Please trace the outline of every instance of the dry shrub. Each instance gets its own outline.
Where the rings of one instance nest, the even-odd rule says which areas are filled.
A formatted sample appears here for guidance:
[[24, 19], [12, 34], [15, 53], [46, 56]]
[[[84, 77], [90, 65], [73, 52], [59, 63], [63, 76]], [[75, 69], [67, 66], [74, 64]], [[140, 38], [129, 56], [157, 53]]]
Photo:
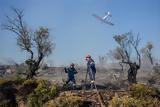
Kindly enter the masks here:
[[33, 79], [29, 79], [23, 82], [23, 86], [28, 86], [32, 85], [37, 84], [36, 80]]
[[109, 107], [159, 107], [160, 103], [160, 101], [156, 98], [151, 97], [145, 98], [138, 98], [126, 96], [118, 97], [117, 95], [116, 97], [112, 97], [114, 98], [109, 102]]
[[119, 96], [118, 95], [113, 97], [112, 100], [109, 101], [109, 106], [112, 107], [159, 107], [160, 103], [160, 99], [157, 97], [155, 96], [159, 93], [158, 92], [155, 88], [147, 86], [148, 85], [140, 84], [135, 84], [131, 85], [130, 89], [130, 93], [127, 94], [129, 95]]
[[140, 97], [146, 97], [158, 94], [157, 91], [157, 89], [143, 84], [138, 83], [140, 84], [133, 84], [130, 88], [132, 96], [139, 98]]
[[55, 99], [48, 102], [43, 106], [46, 107], [80, 107], [81, 106], [83, 101], [81, 100], [81, 96], [80, 98], [77, 94], [69, 93], [61, 93], [59, 97], [55, 98]]
[[7, 82], [7, 80], [1, 77], [0, 78], [0, 86]]

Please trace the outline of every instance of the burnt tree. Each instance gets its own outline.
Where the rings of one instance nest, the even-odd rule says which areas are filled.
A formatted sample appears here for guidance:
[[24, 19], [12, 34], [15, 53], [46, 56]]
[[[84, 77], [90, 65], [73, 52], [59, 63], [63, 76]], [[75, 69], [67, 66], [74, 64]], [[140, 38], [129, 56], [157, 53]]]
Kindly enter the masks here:
[[126, 57], [124, 52], [118, 45], [114, 50], [110, 50], [108, 54], [108, 56], [112, 59], [114, 59], [119, 62], [119, 64], [121, 67], [121, 71], [123, 71], [124, 67], [123, 62], [122, 64], [123, 61]]
[[[129, 66], [128, 75], [128, 79], [129, 83], [136, 83], [136, 80], [137, 70], [140, 69], [141, 63], [141, 57], [139, 52], [138, 47], [140, 41], [139, 37], [139, 33], [136, 37], [136, 39], [132, 32], [130, 32], [120, 35], [116, 35], [113, 37], [116, 42], [118, 43], [119, 47], [119, 51], [116, 52], [120, 53], [118, 55], [120, 60], [119, 64], [120, 63], [122, 67], [124, 65], [122, 64], [127, 64]], [[136, 56], [138, 64], [135, 62], [134, 62], [132, 58], [134, 58]]]
[[147, 42], [147, 43], [144, 48], [141, 49], [142, 54], [147, 57], [152, 66], [154, 65], [152, 53], [153, 48], [154, 48], [152, 43], [151, 42]]
[[3, 29], [8, 30], [16, 34], [17, 36], [17, 45], [22, 49], [20, 50], [26, 51], [29, 55], [30, 57], [24, 62], [27, 64], [28, 68], [28, 72], [26, 74], [28, 79], [29, 78], [34, 78], [32, 77], [36, 76], [36, 72], [40, 67], [40, 65], [43, 59], [47, 56], [51, 54], [55, 47], [55, 45], [49, 38], [50, 34], [48, 28], [44, 27], [41, 27], [39, 28], [35, 31], [31, 31], [30, 29], [25, 22], [24, 23], [23, 16], [24, 16], [23, 11], [14, 8], [12, 9], [15, 15], [15, 17], [11, 18], [13, 17], [6, 16], [7, 20], [8, 21], [4, 24], [2, 26]]

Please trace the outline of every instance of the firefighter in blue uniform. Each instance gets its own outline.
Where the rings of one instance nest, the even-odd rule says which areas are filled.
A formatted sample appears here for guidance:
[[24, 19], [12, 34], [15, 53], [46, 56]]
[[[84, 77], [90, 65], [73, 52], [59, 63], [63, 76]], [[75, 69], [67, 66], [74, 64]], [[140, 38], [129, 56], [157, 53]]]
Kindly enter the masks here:
[[91, 83], [91, 87], [92, 89], [96, 87], [94, 87], [95, 79], [96, 69], [94, 60], [92, 59], [90, 55], [88, 55], [86, 56], [87, 66], [87, 74], [89, 74], [90, 81]]
[[68, 77], [66, 83], [67, 85], [70, 81], [71, 82], [75, 85], [76, 83], [75, 76], [73, 75], [77, 74], [77, 71], [74, 66], [74, 63], [72, 63], [69, 68], [64, 67], [66, 68], [64, 69], [66, 74], [67, 73], [68, 73]]

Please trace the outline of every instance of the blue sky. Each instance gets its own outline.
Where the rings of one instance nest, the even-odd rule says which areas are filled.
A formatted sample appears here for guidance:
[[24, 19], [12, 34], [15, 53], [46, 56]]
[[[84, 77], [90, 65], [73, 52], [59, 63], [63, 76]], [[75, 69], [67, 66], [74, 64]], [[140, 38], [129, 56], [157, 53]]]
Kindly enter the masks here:
[[[133, 31], [135, 33], [140, 33], [141, 41], [140, 48], [148, 41], [152, 41], [155, 47], [153, 52], [155, 56], [159, 58], [160, 50], [159, 51], [160, 43], [160, 0], [0, 0], [0, 24], [5, 23], [6, 20], [5, 15], [14, 16], [13, 12], [11, 10], [11, 6], [19, 9], [23, 9], [25, 14], [24, 19], [27, 24], [33, 29], [35, 29], [40, 26], [45, 26], [49, 28], [51, 35], [51, 39], [55, 41], [56, 45], [56, 48], [52, 55], [47, 58], [48, 62], [54, 62], [55, 65], [59, 66], [68, 64], [72, 62], [81, 63], [85, 63], [85, 58], [86, 54], [91, 54], [97, 62], [98, 55], [104, 55], [111, 49], [115, 48], [117, 45], [113, 39], [114, 34], [121, 34], [129, 31]], [[24, 61], [26, 57], [26, 53], [21, 51], [16, 45], [16, 36], [11, 32], [0, 30], [0, 62], [5, 62], [10, 59], [11, 59], [19, 63]], [[109, 9], [113, 16], [109, 20], [115, 24], [115, 26], [110, 26], [100, 22], [91, 15], [94, 13], [103, 16]]]

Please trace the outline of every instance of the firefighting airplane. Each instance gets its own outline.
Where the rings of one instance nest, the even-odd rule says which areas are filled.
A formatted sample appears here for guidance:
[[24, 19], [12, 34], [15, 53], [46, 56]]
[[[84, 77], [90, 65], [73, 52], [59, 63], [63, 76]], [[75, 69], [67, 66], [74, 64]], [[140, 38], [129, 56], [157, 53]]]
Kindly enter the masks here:
[[91, 15], [96, 18], [102, 22], [103, 22], [112, 26], [114, 25], [114, 24], [108, 21], [107, 22], [108, 17], [112, 17], [111, 13], [108, 11], [109, 12], [105, 13], [105, 16], [101, 17], [95, 14]]

